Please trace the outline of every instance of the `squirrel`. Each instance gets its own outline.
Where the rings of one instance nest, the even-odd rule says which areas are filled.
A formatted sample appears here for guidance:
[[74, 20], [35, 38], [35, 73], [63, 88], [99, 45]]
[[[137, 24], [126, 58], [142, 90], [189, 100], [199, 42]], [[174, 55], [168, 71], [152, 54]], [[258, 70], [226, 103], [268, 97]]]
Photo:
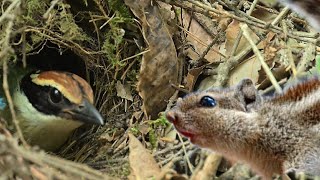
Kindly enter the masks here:
[[256, 172], [265, 179], [271, 179], [273, 175], [277, 174], [287, 179], [286, 171], [304, 172], [313, 175], [320, 175], [320, 79], [317, 77], [312, 77], [286, 88], [283, 93], [270, 96], [264, 96], [260, 95], [254, 86], [253, 82], [249, 79], [244, 79], [236, 86], [232, 88], [215, 88], [200, 92], [189, 93], [186, 97], [177, 99], [177, 105], [166, 113], [166, 118], [173, 123], [177, 131], [181, 134], [190, 139], [192, 143], [200, 147], [209, 149], [223, 155], [230, 160], [240, 161], [246, 163]]

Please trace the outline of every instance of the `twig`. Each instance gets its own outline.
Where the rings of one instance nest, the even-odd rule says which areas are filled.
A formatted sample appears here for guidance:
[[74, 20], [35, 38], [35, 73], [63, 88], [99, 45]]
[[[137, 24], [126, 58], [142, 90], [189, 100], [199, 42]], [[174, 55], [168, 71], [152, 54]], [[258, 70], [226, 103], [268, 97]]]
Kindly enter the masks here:
[[[27, 160], [42, 166], [46, 167], [46, 165], [52, 167], [48, 169], [50, 169], [54, 168], [59, 169], [82, 178], [87, 179], [99, 179], [104, 178], [108, 179], [108, 177], [107, 177], [100, 172], [92, 169], [87, 166], [73, 162], [62, 159], [48, 154], [30, 151], [23, 148], [19, 146], [15, 143], [14, 142], [10, 142], [11, 147], [12, 149], [11, 153], [17, 155], [19, 155], [19, 157], [22, 157]], [[54, 171], [57, 172], [54, 174], [60, 174], [62, 173], [58, 171]], [[13, 140], [8, 138], [6, 138], [10, 141], [15, 141]]]
[[[7, 58], [9, 54], [13, 54], [14, 52], [12, 48], [11, 47], [10, 42], [12, 30], [14, 24], [13, 23], [14, 18], [12, 18], [8, 21], [6, 29], [6, 35], [3, 44], [4, 50], [1, 51], [0, 56], [3, 62], [2, 61], [3, 67], [3, 88], [8, 104], [12, 118], [13, 124], [14, 124], [17, 131], [18, 137], [21, 141], [24, 146], [28, 147], [28, 146], [24, 138], [18, 122], [16, 118], [16, 116], [14, 108], [13, 103], [9, 90], [8, 79], [7, 77], [8, 73]], [[20, 3], [20, 1], [13, 1], [7, 9], [5, 13], [9, 12], [8, 10], [12, 5], [12, 9], [9, 11], [13, 14], [12, 15], [11, 17], [15, 17], [15, 13], [12, 13], [11, 10], [13, 10], [13, 7], [17, 7]], [[6, 15], [3, 14], [0, 18], [0, 19]]]
[[57, 2], [58, 4], [60, 0], [53, 0], [52, 2], [51, 0], [51, 5], [50, 6], [47, 10], [43, 16], [44, 19], [47, 19], [49, 15], [49, 14], [52, 10], [57, 4]]
[[285, 7], [273, 21], [273, 22], [270, 24], [274, 26], [278, 24], [287, 14], [289, 12], [289, 8], [287, 7]]
[[114, 18], [116, 14], [115, 13], [109, 18], [111, 19], [109, 19], [103, 24], [99, 27], [100, 30], [105, 26]]
[[192, 174], [194, 170], [194, 169], [193, 165], [191, 163], [189, 157], [188, 159], [186, 148], [184, 144], [181, 135], [178, 133], [178, 137], [181, 142], [182, 143], [183, 143], [182, 145], [183, 153], [184, 151], [186, 161], [189, 168]]
[[160, 151], [155, 152], [153, 155], [155, 157], [163, 154], [167, 154], [169, 152], [177, 149], [181, 149], [182, 146], [186, 146], [190, 145], [190, 142], [188, 141], [184, 142], [178, 144], [174, 146], [170, 146]]
[[[198, 59], [197, 61], [199, 62], [203, 60], [204, 58], [215, 44], [217, 43], [217, 41], [220, 37], [220, 35], [225, 31], [220, 30], [211, 42], [206, 48]], [[226, 57], [224, 56], [223, 56], [224, 58]]]
[[[237, 36], [234, 44], [232, 50], [231, 54], [233, 57], [236, 53], [236, 49], [237, 50], [239, 44], [242, 37], [242, 31], [239, 31], [238, 35]], [[253, 11], [259, 0], [254, 0], [251, 6], [250, 7], [250, 8], [247, 12], [248, 15], [250, 16]]]
[[308, 66], [311, 62], [312, 61], [315, 59], [316, 51], [316, 46], [314, 44], [308, 43], [307, 45], [306, 43], [305, 52], [304, 51], [303, 55], [297, 66], [297, 72], [298, 74], [304, 72]]
[[121, 60], [119, 61], [122, 62], [132, 59], [136, 57], [144, 54], [151, 51], [149, 50], [151, 49], [148, 49], [146, 50], [134, 55]]
[[[216, 76], [212, 76], [210, 77], [215, 79], [215, 83], [209, 86], [208, 88], [217, 87], [223, 87], [226, 83], [228, 79], [230, 70], [234, 67], [242, 62], [243, 62], [245, 56], [246, 56], [251, 52], [251, 48], [252, 47], [248, 46], [235, 56], [232, 56], [228, 59], [222, 63], [220, 63], [217, 69]], [[258, 43], [262, 40], [258, 40], [257, 44]], [[202, 90], [204, 90], [203, 88]]]
[[[262, 96], [263, 95], [267, 94], [271, 92], [275, 89], [274, 86], [269, 86], [269, 87], [261, 91]], [[288, 79], [284, 78], [286, 79], [282, 79], [277, 83], [280, 85], [282, 85], [286, 83]]]
[[12, 15], [12, 11], [13, 9], [18, 7], [19, 5], [20, 7], [20, 0], [15, 0], [11, 2], [11, 3], [6, 10], [0, 17], [0, 25], [3, 21], [4, 20], [10, 18], [11, 18], [15, 15]]
[[251, 45], [252, 49], [256, 55], [260, 62], [263, 68], [270, 80], [273, 85], [278, 93], [280, 93], [283, 91], [277, 82], [277, 81], [270, 70], [258, 48], [252, 39], [250, 34], [249, 32], [249, 28], [247, 24], [240, 23], [240, 27], [243, 32], [243, 34], [249, 43]]
[[[212, 13], [218, 14], [225, 17], [229, 17], [238, 21], [246, 23], [246, 24], [254, 26], [263, 29], [267, 29], [273, 31], [273, 32], [281, 34], [282, 32], [281, 28], [274, 26], [273, 26], [255, 18], [251, 17], [252, 16], [241, 17], [234, 15], [225, 11], [220, 11], [213, 8], [209, 6], [204, 5], [199, 2], [191, 0], [186, 0], [191, 3], [186, 3], [185, 1], [177, 0], [160, 0], [186, 9], [188, 9], [206, 15], [210, 17], [213, 15]], [[296, 36], [294, 32], [288, 34], [288, 37], [306, 42], [316, 43], [316, 39], [312, 38], [306, 38], [298, 36]]]
[[[178, 27], [184, 31], [194, 39], [194, 40], [198, 42], [202, 45], [206, 47], [211, 46], [207, 44], [200, 40], [197, 36], [193, 34], [189, 31], [188, 30], [181, 27]], [[211, 50], [213, 51], [221, 56], [225, 58], [227, 56], [218, 51], [214, 49]], [[213, 41], [214, 43], [214, 40]]]
[[9, 89], [7, 78], [8, 70], [7, 63], [7, 59], [3, 60], [3, 87], [9, 107], [12, 118], [12, 120], [14, 124], [17, 131], [18, 136], [22, 143], [25, 147], [29, 147], [28, 146], [24, 138], [18, 122], [16, 116], [14, 108], [12, 99], [10, 94]]
[[180, 87], [174, 84], [171, 84], [171, 88], [172, 87], [177, 90], [185, 93], [188, 94], [190, 93], [190, 91], [186, 89]]
[[218, 167], [219, 166], [222, 159], [222, 156], [218, 154], [214, 153], [210, 153], [212, 154], [209, 154], [205, 161], [203, 168], [196, 173], [194, 173], [190, 179], [192, 180], [203, 179], [215, 179], [213, 178], [217, 175], [216, 174]]
[[[292, 53], [292, 49], [290, 45], [287, 41], [288, 41], [288, 37], [287, 39], [286, 36], [285, 36], [285, 40], [287, 44], [286, 47], [287, 47], [285, 51], [287, 53], [285, 53], [287, 57], [290, 64], [290, 67], [295, 78], [297, 75], [297, 71], [293, 58]], [[288, 28], [286, 23], [285, 20], [282, 20], [282, 24], [281, 22], [283, 29], [283, 30], [285, 34], [286, 35], [288, 32]]]
[[22, 58], [23, 66], [25, 69], [27, 65], [26, 58], [26, 48], [27, 44], [26, 39], [26, 34], [23, 30], [21, 37], [22, 35]]
[[182, 161], [183, 159], [184, 158], [179, 156], [183, 153], [183, 152], [182, 148], [181, 150], [174, 154], [175, 155], [170, 157], [165, 159], [165, 160], [159, 162], [157, 163], [161, 166], [163, 166], [170, 163], [171, 164], [175, 164], [172, 162]]

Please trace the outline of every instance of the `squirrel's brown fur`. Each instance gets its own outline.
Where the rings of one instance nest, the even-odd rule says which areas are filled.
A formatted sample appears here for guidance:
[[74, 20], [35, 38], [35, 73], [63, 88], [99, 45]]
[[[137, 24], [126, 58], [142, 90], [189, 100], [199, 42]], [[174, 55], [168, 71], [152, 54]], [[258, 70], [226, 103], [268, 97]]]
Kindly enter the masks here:
[[[252, 81], [248, 79], [242, 80], [236, 88], [217, 89], [213, 89], [202, 92], [191, 93], [183, 99], [179, 99], [175, 108], [167, 112], [167, 119], [172, 122], [180, 133], [190, 138], [191, 142], [201, 147], [210, 149], [223, 155], [230, 159], [241, 161], [247, 163], [257, 172], [265, 178], [270, 178], [275, 174], [284, 174], [286, 170], [293, 169], [297, 171], [303, 171], [315, 175], [320, 175], [320, 80], [317, 78], [312, 78], [286, 89], [284, 93], [270, 97], [260, 97], [253, 85]], [[204, 107], [200, 102], [205, 95], [214, 99], [217, 104], [213, 107]]]

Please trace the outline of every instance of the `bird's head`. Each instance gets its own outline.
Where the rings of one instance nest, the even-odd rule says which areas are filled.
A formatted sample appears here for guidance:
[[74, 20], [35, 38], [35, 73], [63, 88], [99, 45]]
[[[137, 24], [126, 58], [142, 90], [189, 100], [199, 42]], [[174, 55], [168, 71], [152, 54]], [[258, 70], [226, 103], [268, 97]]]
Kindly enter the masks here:
[[101, 115], [93, 105], [93, 92], [89, 84], [85, 80], [78, 76], [74, 74], [68, 72], [50, 71], [45, 71], [41, 72], [39, 71], [30, 73], [23, 77], [20, 83], [20, 92], [24, 94], [28, 100], [35, 110], [45, 117], [45, 116], [56, 117], [60, 119], [64, 119], [72, 121], [76, 121], [84, 123], [98, 124], [101, 125], [105, 123]]

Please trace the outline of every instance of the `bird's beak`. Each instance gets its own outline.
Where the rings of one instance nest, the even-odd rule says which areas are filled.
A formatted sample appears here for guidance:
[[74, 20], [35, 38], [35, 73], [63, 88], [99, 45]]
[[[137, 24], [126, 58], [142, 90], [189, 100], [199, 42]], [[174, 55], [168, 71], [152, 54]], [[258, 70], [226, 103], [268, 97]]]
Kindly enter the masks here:
[[81, 105], [67, 111], [68, 114], [72, 116], [70, 117], [74, 120], [76, 120], [84, 123], [93, 124], [103, 125], [104, 123], [103, 117], [101, 115], [95, 107], [86, 99], [85, 98]]

